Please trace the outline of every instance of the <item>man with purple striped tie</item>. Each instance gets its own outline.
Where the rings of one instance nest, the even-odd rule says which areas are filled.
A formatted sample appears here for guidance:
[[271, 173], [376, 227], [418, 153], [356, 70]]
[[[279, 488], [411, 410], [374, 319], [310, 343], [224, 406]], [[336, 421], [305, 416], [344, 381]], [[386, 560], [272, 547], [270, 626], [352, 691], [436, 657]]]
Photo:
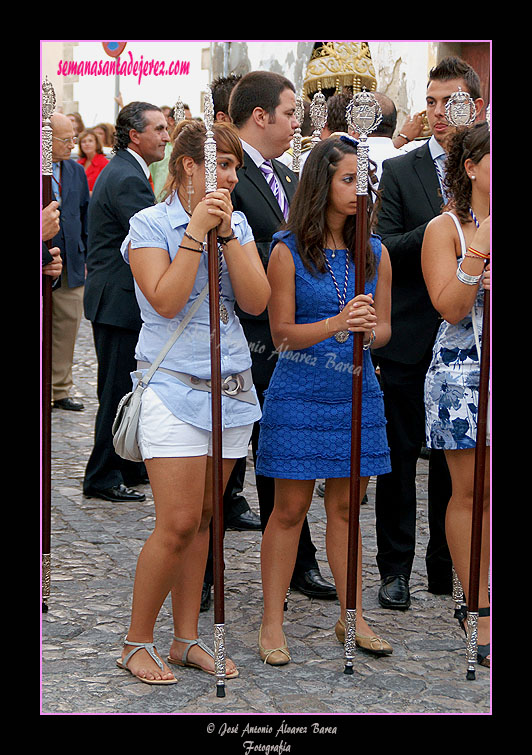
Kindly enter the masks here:
[[[288, 149], [298, 123], [295, 116], [295, 87], [289, 80], [275, 72], [255, 71], [244, 76], [232, 90], [229, 106], [229, 115], [239, 132], [244, 151], [244, 164], [237, 172], [239, 181], [232, 193], [233, 208], [243, 212], [251, 226], [259, 252], [266, 268], [272, 237], [288, 215], [289, 205], [297, 187], [297, 176], [277, 159]], [[276, 351], [271, 338], [267, 312], [257, 317], [251, 316], [236, 308], [251, 350], [253, 380], [261, 404], [276, 362]], [[336, 598], [336, 588], [321, 576], [315, 556], [316, 549], [311, 540], [308, 524], [305, 520], [301, 535], [298, 553], [291, 586], [309, 596], [316, 598]], [[274, 479], [256, 475], [256, 483], [263, 532], [274, 505]], [[252, 438], [253, 455], [255, 459], [260, 425], [256, 422]]]

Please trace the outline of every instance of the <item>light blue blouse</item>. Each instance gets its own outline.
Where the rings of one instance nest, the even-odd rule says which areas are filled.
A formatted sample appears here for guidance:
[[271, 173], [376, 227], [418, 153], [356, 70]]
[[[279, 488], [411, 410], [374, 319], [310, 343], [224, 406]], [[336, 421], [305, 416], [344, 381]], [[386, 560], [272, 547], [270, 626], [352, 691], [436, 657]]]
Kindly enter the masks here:
[[[128, 248], [161, 248], [167, 251], [171, 261], [176, 255], [190, 219], [174, 192], [170, 200], [149, 207], [135, 214], [130, 220], [130, 229], [120, 248], [124, 259], [129, 264]], [[210, 348], [209, 299], [208, 294], [189, 323], [163, 360], [162, 367], [206, 379], [211, 377]], [[184, 308], [172, 319], [165, 318], [156, 312], [135, 282], [135, 291], [143, 323], [135, 351], [135, 359], [151, 363], [156, 357], [208, 281], [208, 256], [205, 251], [202, 256], [190, 298]], [[211, 430], [211, 393], [192, 389], [175, 377], [157, 370], [149, 384], [169, 410], [178, 418], [200, 428]], [[222, 265], [221, 295], [229, 315], [228, 324], [220, 323], [221, 377], [245, 371], [251, 366], [251, 358], [247, 341], [238, 317], [234, 311], [235, 298], [226, 264], [224, 259]], [[255, 422], [261, 415], [259, 403], [253, 405], [222, 394], [222, 428], [241, 426]], [[241, 245], [253, 240], [253, 234], [244, 214], [234, 211], [232, 217], [232, 227]], [[132, 372], [133, 388], [138, 380]]]

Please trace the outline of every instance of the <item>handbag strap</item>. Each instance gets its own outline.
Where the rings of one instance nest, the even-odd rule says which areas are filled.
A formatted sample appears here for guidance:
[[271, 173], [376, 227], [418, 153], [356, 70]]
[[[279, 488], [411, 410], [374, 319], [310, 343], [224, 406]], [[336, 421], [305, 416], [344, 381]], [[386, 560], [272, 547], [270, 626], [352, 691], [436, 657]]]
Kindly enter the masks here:
[[205, 298], [208, 290], [208, 282], [202, 290], [177, 328], [153, 362], [150, 368], [144, 377], [139, 380], [139, 385], [146, 386], [170, 349], [181, 334]]

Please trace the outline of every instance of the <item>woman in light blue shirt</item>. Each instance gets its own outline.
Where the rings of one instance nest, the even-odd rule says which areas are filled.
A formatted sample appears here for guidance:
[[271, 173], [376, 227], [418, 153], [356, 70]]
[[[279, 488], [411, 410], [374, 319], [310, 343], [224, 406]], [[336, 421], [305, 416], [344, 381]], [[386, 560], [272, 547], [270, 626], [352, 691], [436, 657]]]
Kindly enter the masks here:
[[[205, 196], [204, 144], [206, 137], [205, 125], [194, 120], [181, 123], [170, 160], [166, 200], [134, 215], [130, 222], [130, 231], [122, 246], [122, 253], [132, 270], [143, 324], [136, 349], [138, 371], [132, 375], [134, 384], [150, 365], [208, 282], [208, 259], [205, 242], [209, 230], [217, 228], [220, 253], [220, 342], [222, 385], [222, 445], [224, 486], [236, 459], [246, 455], [252, 428], [261, 413], [251, 378], [251, 359], [246, 339], [234, 308], [235, 300], [243, 310], [258, 316], [266, 308], [271, 291], [245, 215], [232, 211], [230, 194], [237, 182], [236, 170], [244, 161], [238, 133], [227, 123], [214, 123], [213, 131], [217, 146], [217, 191]], [[156, 514], [155, 528], [140, 553], [135, 578], [131, 622], [118, 665], [149, 684], [175, 684], [176, 679], [153, 645], [154, 624], [166, 596], [171, 592], [174, 618], [174, 636], [167, 662], [215, 673], [212, 652], [196, 637], [201, 593], [209, 541], [209, 523], [212, 515], [210, 438], [211, 428], [209, 303], [207, 296], [167, 355], [143, 394], [138, 437], [153, 491]], [[226, 659], [227, 679], [239, 675], [231, 659]]]

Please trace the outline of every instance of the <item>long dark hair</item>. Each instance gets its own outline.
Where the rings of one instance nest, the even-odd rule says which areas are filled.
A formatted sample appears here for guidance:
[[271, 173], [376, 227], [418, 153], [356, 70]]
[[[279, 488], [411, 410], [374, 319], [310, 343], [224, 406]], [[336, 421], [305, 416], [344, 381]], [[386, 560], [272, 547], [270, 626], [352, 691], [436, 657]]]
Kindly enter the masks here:
[[[357, 154], [356, 141], [337, 137], [331, 137], [322, 141], [313, 148], [305, 163], [297, 190], [291, 203], [289, 217], [283, 228], [294, 233], [298, 243], [298, 250], [304, 265], [309, 272], [326, 272], [323, 250], [326, 242], [328, 232], [326, 218], [331, 182], [340, 161], [348, 154]], [[378, 200], [378, 194], [370, 185], [372, 180], [368, 181], [366, 263], [365, 278], [370, 281], [375, 276], [377, 267], [375, 256], [370, 244], [369, 238], [375, 223]], [[346, 218], [343, 230], [344, 240], [354, 261], [357, 214]], [[374, 170], [373, 163], [370, 167], [370, 175]]]
[[470, 127], [459, 127], [450, 140], [449, 149], [446, 162], [445, 184], [450, 197], [449, 206], [453, 208], [462, 223], [472, 222], [469, 211], [471, 200], [471, 182], [466, 172], [464, 164], [467, 159], [471, 159], [474, 164], [478, 164], [486, 154], [490, 153], [490, 132], [487, 121], [476, 123]]

